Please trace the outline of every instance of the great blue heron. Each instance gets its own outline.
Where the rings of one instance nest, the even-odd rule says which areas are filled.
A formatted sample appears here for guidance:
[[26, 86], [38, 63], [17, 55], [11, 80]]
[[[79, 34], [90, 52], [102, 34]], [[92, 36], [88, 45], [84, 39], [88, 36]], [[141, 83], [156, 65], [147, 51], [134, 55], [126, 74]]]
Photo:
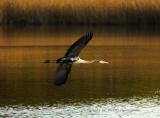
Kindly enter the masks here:
[[[80, 52], [87, 44], [92, 38], [93, 37], [93, 33], [91, 32], [83, 36], [74, 43], [71, 46], [67, 51], [63, 57], [56, 60], [56, 63], [59, 63], [59, 66], [57, 70], [54, 82], [55, 85], [61, 85], [65, 83], [71, 70], [73, 62], [74, 63], [91, 63], [95, 62], [104, 63], [109, 63], [102, 60], [96, 60], [88, 61], [80, 59], [78, 56]], [[49, 63], [52, 61], [50, 60], [46, 60], [45, 63]]]

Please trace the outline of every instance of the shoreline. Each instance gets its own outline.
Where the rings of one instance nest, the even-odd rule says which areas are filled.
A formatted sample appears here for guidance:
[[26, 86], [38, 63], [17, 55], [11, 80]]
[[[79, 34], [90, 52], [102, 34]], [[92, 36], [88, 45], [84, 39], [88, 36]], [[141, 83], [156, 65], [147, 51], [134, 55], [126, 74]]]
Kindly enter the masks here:
[[109, 0], [106, 2], [103, 0], [101, 2], [97, 2], [96, 0], [89, 1], [83, 0], [81, 3], [80, 1], [76, 3], [71, 1], [69, 2], [64, 2], [64, 3], [56, 1], [54, 2], [51, 0], [51, 3], [49, 3], [41, 1], [33, 0], [33, 2], [29, 2], [25, 0], [23, 2], [19, 0], [14, 0], [12, 1], [8, 1], [0, 4], [0, 25], [5, 27], [12, 26], [18, 27], [21, 26], [52, 26], [50, 27], [59, 26], [73, 25], [84, 26], [98, 26], [102, 25], [106, 26], [127, 27], [160, 27], [160, 2], [155, 1], [151, 2], [148, 1], [144, 2], [141, 0], [135, 0], [131, 2], [123, 0], [121, 0], [118, 2], [113, 2], [116, 0]]

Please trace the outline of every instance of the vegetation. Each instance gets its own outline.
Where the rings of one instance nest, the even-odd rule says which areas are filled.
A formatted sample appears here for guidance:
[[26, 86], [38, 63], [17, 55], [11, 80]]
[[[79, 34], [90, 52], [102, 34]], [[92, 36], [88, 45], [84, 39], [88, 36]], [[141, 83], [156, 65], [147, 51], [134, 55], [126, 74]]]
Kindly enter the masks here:
[[77, 1], [71, 0], [31, 0], [33, 1], [27, 0], [7, 0], [5, 1], [1, 1], [0, 4], [0, 20], [1, 24], [6, 25], [55, 25], [59, 24], [64, 25], [70, 24], [77, 25], [124, 25], [122, 26], [131, 25], [159, 25], [160, 17], [160, 1], [158, 0], [118, 0], [120, 1], [114, 0], [75, 0]]

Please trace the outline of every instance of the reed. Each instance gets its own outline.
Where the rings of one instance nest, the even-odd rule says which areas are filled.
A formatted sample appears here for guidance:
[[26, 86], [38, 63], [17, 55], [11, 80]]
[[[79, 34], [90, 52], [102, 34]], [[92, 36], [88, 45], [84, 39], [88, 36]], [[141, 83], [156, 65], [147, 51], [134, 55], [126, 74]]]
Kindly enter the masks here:
[[75, 0], [77, 1], [71, 0], [31, 0], [33, 1], [27, 0], [6, 0], [6, 1], [0, 4], [0, 10], [1, 8], [0, 17], [0, 22], [5, 25], [66, 25], [70, 24], [77, 25], [124, 25], [122, 26], [131, 25], [159, 25], [160, 17], [160, 0], [125, 0], [118, 0], [120, 1], [114, 0]]

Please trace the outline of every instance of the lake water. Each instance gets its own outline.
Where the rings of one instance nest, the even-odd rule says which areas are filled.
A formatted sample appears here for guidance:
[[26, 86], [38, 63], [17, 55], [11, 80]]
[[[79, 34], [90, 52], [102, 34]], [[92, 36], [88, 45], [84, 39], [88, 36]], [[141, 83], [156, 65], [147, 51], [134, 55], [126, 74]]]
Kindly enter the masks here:
[[[7, 117], [11, 118], [24, 117], [44, 117], [48, 118], [75, 117], [87, 117], [126, 118], [136, 118], [134, 117], [142, 118], [146, 117], [147, 118], [160, 117], [160, 53], [160, 37], [157, 33], [141, 32], [128, 32], [128, 30], [119, 31], [108, 30], [104, 28], [92, 28], [88, 29], [84, 28], [80, 29], [69, 28], [41, 29], [31, 29], [24, 30], [4, 30], [0, 31], [0, 117]], [[51, 59], [55, 60], [63, 55], [70, 45], [82, 35], [86, 33], [89, 29], [94, 32], [94, 37], [86, 48], [81, 52], [80, 58], [89, 60], [96, 59], [101, 59], [110, 62], [109, 64], [100, 64], [96, 63], [90, 64], [74, 64], [67, 82], [65, 85], [58, 87], [53, 85], [54, 78], [56, 69], [58, 65], [54, 63], [50, 64], [41, 63], [47, 59]]]

